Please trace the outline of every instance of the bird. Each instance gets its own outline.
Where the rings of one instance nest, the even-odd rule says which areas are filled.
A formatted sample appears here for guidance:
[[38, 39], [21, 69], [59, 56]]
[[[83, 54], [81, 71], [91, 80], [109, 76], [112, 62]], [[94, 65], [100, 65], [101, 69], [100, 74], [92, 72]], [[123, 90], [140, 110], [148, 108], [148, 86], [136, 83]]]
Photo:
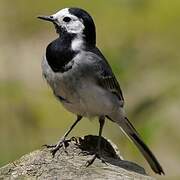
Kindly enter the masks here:
[[59, 149], [63, 147], [68, 135], [83, 117], [94, 118], [99, 118], [99, 133], [97, 145], [97, 151], [91, 160], [87, 161], [87, 166], [91, 165], [97, 157], [101, 159], [101, 138], [104, 125], [106, 119], [116, 123], [121, 129], [137, 147], [147, 161], [154, 172], [160, 175], [165, 174], [160, 164], [155, 156], [149, 148], [143, 141], [140, 135], [126, 116], [124, 109], [124, 100], [121, 88], [113, 72], [111, 67], [105, 57], [96, 45], [96, 29], [94, 21], [90, 14], [84, 9], [76, 7], [72, 7], [68, 8], [65, 8], [58, 11], [54, 14], [47, 16], [38, 16], [39, 19], [51, 22], [54, 26], [58, 35], [56, 39], [49, 43], [42, 61], [42, 73], [52, 90], [54, 95], [67, 110], [76, 115], [77, 119], [75, 121], [65, 134], [59, 140], [56, 145], [48, 146], [54, 156]]

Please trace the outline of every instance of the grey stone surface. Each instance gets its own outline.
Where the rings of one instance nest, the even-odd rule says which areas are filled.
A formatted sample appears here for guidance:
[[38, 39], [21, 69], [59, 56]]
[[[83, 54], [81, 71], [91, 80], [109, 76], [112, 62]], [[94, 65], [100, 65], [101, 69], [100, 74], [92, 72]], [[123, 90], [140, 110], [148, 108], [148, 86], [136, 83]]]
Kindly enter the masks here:
[[93, 180], [91, 179], [100, 180], [109, 180], [107, 179], [116, 180], [151, 180], [155, 179], [146, 175], [144, 169], [138, 165], [132, 162], [122, 160], [117, 151], [114, 145], [102, 137], [102, 156], [106, 163], [103, 163], [100, 159], [96, 159], [94, 163], [90, 167], [85, 167], [86, 161], [92, 158], [93, 154], [96, 150], [97, 136], [93, 136], [89, 135], [82, 138], [78, 138], [70, 140], [67, 144], [66, 153], [63, 148], [58, 151], [53, 158], [50, 152], [50, 149], [44, 148], [32, 152], [28, 154], [23, 156], [19, 159], [1, 168], [0, 169], [0, 179], [46, 179], [53, 180], [57, 179], [64, 180]]

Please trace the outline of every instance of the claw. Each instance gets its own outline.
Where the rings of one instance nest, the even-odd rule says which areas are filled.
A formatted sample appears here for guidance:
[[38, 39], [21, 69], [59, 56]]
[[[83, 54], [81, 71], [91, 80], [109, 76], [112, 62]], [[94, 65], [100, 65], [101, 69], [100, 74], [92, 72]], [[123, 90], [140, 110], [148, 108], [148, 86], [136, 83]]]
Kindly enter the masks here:
[[70, 140], [61, 139], [56, 145], [46, 145], [46, 144], [42, 146], [49, 148], [52, 148], [50, 152], [51, 152], [52, 156], [54, 157], [57, 151], [62, 147], [63, 147], [64, 151], [64, 152], [68, 154], [67, 150], [66, 152], [66, 148], [68, 145], [68, 143]]
[[[51, 151], [52, 156], [54, 157], [57, 151], [62, 147], [65, 147], [64, 144], [66, 142], [62, 141], [58, 143], [57, 144]], [[66, 148], [62, 148], [64, 149]]]
[[90, 167], [88, 166], [92, 165], [96, 158], [100, 159], [102, 162], [103, 164], [104, 162], [107, 166], [107, 164], [103, 158], [98, 154], [96, 154], [98, 153], [94, 154], [93, 158], [87, 161], [85, 165], [86, 167]]
[[56, 153], [63, 145], [64, 148], [64, 150], [67, 154], [66, 148], [69, 144], [70, 141], [74, 140], [76, 143], [77, 141], [75, 137], [69, 140], [66, 140], [66, 138], [71, 131], [75, 126], [82, 118], [82, 116], [78, 115], [77, 114], [77, 119], [70, 128], [64, 135], [56, 145], [46, 145], [46, 144], [42, 146], [49, 148], [53, 148], [51, 150], [51, 152], [53, 156], [54, 157]]
[[57, 146], [50, 151], [53, 157], [53, 159], [56, 153], [62, 146]]
[[71, 139], [69, 140], [76, 142], [74, 143], [78, 144], [78, 139], [75, 137], [71, 137]]
[[98, 156], [99, 155], [95, 154], [92, 159], [88, 160], [85, 165], [87, 167], [88, 167], [93, 164], [93, 163]]
[[42, 147], [51, 148], [53, 148], [57, 146], [55, 145], [51, 145], [46, 144], [42, 145]]

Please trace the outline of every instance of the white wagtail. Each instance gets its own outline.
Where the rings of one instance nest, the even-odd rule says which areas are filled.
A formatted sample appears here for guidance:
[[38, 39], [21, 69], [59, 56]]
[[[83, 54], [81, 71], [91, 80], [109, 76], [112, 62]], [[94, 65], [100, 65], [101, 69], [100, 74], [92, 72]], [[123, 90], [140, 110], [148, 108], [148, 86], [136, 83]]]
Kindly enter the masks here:
[[54, 155], [59, 148], [63, 146], [67, 136], [77, 123], [84, 117], [98, 117], [100, 125], [98, 142], [97, 146], [98, 150], [91, 161], [89, 161], [88, 165], [92, 164], [96, 157], [100, 157], [100, 143], [103, 126], [106, 118], [118, 124], [125, 133], [134, 143], [143, 155], [155, 173], [164, 174], [164, 171], [156, 158], [141, 138], [139, 134], [127, 118], [123, 110], [124, 100], [120, 87], [110, 66], [104, 56], [96, 46], [96, 34], [95, 25], [92, 18], [85, 10], [78, 8], [65, 8], [50, 16], [39, 16], [40, 19], [52, 22], [55, 27], [59, 37], [53, 41], [47, 46], [45, 55], [43, 59], [42, 66], [43, 75], [52, 89], [54, 94], [67, 110], [77, 115], [77, 119], [70, 128], [55, 146], [52, 146], [52, 154]]

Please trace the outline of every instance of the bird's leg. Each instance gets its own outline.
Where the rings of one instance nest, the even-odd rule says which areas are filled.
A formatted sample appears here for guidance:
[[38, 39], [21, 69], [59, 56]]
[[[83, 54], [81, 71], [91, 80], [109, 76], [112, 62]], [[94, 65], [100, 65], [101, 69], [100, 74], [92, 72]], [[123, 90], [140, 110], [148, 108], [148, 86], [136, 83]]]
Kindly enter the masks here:
[[87, 167], [91, 165], [92, 163], [93, 165], [93, 163], [96, 158], [100, 158], [103, 162], [106, 162], [102, 159], [101, 158], [101, 140], [102, 132], [105, 121], [105, 117], [104, 116], [100, 116], [99, 119], [100, 128], [99, 129], [99, 133], [97, 145], [97, 151], [94, 155], [92, 159], [87, 161], [86, 166]]
[[62, 147], [64, 147], [64, 150], [66, 148], [66, 144], [67, 140], [66, 139], [69, 134], [75, 126], [82, 118], [83, 117], [78, 115], [76, 120], [72, 125], [68, 131], [62, 136], [64, 137], [61, 137], [61, 138], [56, 145], [44, 145], [48, 148], [52, 148], [51, 152], [53, 156], [54, 156], [57, 151]]

